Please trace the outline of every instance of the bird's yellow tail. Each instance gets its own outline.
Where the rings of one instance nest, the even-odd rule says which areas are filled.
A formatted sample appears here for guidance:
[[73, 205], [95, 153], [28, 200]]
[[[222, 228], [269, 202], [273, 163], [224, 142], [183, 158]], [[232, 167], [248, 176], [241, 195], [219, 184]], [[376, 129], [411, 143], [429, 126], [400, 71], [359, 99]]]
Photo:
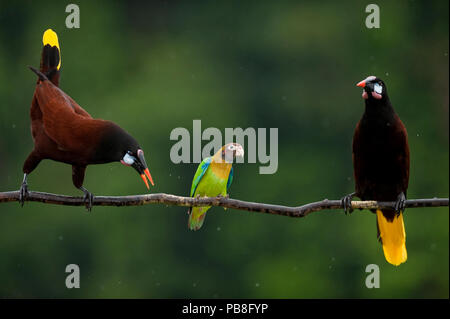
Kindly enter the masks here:
[[61, 53], [57, 34], [51, 29], [47, 29], [43, 35], [43, 46], [41, 60], [40, 71], [46, 75], [49, 79], [57, 85], [59, 78], [59, 72], [61, 65]]
[[377, 221], [379, 233], [382, 244], [385, 257], [388, 262], [396, 266], [400, 265], [402, 263], [406, 262], [407, 258], [406, 241], [406, 236], [403, 219], [403, 213], [394, 216], [393, 220], [388, 220], [383, 214], [381, 210], [377, 210], [376, 213], [377, 217]]

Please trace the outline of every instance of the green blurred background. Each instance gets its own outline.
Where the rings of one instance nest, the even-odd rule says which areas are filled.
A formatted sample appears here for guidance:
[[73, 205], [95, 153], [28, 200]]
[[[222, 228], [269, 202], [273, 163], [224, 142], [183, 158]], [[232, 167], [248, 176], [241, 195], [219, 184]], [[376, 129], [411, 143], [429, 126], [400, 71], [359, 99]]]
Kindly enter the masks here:
[[[237, 164], [230, 194], [233, 198], [277, 204], [297, 205], [326, 198], [337, 199], [353, 190], [351, 143], [354, 128], [364, 109], [360, 90], [354, 84], [369, 75], [375, 74], [386, 81], [393, 105], [408, 129], [411, 154], [410, 198], [449, 197], [448, 61], [448, 1], [376, 1], [381, 9], [381, 29], [367, 29], [364, 25], [366, 1], [309, 1], [197, 2], [190, 4], [180, 1], [137, 2], [77, 1], [81, 14], [81, 29], [66, 29], [65, 1], [0, 1], [0, 191], [18, 190], [22, 179], [22, 165], [33, 145], [30, 132], [29, 109], [36, 78], [25, 66], [39, 66], [43, 32], [50, 27], [58, 33], [62, 52], [61, 87], [94, 116], [115, 121], [137, 138], [144, 150], [156, 185], [151, 191], [188, 195], [197, 164], [173, 164], [169, 159], [171, 129], [178, 127], [192, 128], [192, 119], [202, 119], [202, 128], [251, 127], [279, 127], [279, 168], [274, 175], [259, 175], [258, 164]], [[22, 208], [17, 202], [0, 204], [0, 297], [175, 298], [449, 298], [449, 208], [408, 209], [405, 216], [408, 262], [397, 268], [387, 264], [376, 238], [375, 216], [366, 210], [346, 216], [340, 211], [324, 211], [299, 219], [213, 208], [208, 213], [204, 227], [198, 232], [188, 231], [186, 208], [151, 205], [139, 207], [95, 207], [90, 214], [83, 208], [28, 203]], [[85, 186], [96, 195], [124, 195], [144, 193], [145, 187], [135, 171], [114, 163], [88, 167]], [[44, 160], [29, 178], [29, 189], [81, 196], [71, 183], [71, 166]], [[81, 289], [65, 288], [65, 267], [72, 262], [81, 267]], [[365, 288], [365, 266], [372, 263], [380, 265], [381, 289]]]

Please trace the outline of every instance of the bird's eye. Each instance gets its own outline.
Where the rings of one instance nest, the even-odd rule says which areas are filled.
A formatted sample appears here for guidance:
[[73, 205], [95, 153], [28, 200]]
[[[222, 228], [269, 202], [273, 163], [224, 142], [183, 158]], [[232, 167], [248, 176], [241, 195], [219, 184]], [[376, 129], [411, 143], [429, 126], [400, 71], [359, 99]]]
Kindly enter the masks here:
[[235, 150], [235, 146], [233, 144], [229, 146], [228, 149], [232, 151]]
[[127, 152], [124, 157], [123, 156], [122, 163], [125, 165], [132, 165], [135, 161], [135, 157], [131, 155], [130, 156], [131, 152]]
[[382, 85], [378, 83], [377, 82], [374, 86], [374, 91], [379, 94], [383, 93], [382, 92]]

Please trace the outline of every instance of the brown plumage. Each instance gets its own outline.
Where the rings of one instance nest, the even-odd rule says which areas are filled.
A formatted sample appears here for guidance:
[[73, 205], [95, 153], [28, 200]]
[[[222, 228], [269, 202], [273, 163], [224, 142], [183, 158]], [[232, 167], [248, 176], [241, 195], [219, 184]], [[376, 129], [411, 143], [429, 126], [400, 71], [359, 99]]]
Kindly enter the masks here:
[[147, 178], [154, 184], [145, 161], [144, 154], [136, 140], [124, 130], [113, 122], [100, 119], [94, 119], [68, 95], [58, 87], [60, 72], [59, 68], [60, 62], [59, 46], [56, 35], [53, 31], [47, 30], [44, 34], [44, 46], [41, 59], [40, 71], [30, 67], [38, 76], [37, 82], [30, 111], [32, 136], [34, 141], [34, 148], [26, 160], [23, 167], [24, 177], [21, 190], [21, 203], [25, 199], [27, 191], [27, 175], [31, 173], [43, 159], [50, 159], [72, 165], [72, 179], [74, 186], [85, 192], [85, 197], [89, 210], [92, 204], [93, 196], [82, 186], [87, 165], [119, 161], [128, 166], [133, 166], [138, 172], [148, 187]]
[[357, 84], [364, 88], [363, 95], [365, 102], [365, 111], [354, 132], [352, 150], [355, 184], [355, 193], [351, 194], [344, 198], [344, 204], [346, 211], [352, 196], [356, 195], [363, 200], [397, 201], [396, 210], [373, 211], [377, 214], [377, 222], [378, 236], [383, 245], [386, 260], [395, 265], [405, 262], [407, 258], [405, 240], [406, 236], [403, 221], [404, 202], [406, 198], [409, 178], [410, 155], [406, 128], [392, 107], [387, 91], [385, 83], [378, 78], [371, 76]]

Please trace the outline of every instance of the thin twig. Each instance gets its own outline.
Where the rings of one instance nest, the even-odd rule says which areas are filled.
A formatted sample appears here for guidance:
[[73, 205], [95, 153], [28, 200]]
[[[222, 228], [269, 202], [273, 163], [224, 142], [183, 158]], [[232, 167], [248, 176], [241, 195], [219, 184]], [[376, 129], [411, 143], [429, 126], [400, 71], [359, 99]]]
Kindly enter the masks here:
[[[295, 217], [303, 217], [315, 211], [335, 209], [343, 209], [342, 200], [330, 200], [326, 199], [296, 207], [276, 205], [238, 200], [225, 197], [200, 197], [194, 198], [162, 193], [156, 193], [154, 194], [124, 196], [95, 196], [93, 202], [93, 206], [134, 206], [152, 204], [160, 204], [189, 207], [190, 206], [219, 206], [233, 209]], [[81, 197], [76, 197], [40, 192], [30, 191], [25, 201], [32, 201], [53, 204], [75, 206], [84, 206], [86, 201]], [[405, 208], [432, 207], [449, 206], [449, 198], [432, 198], [430, 199], [417, 199], [407, 200], [405, 204]], [[395, 202], [359, 201], [352, 201], [351, 205], [353, 209], [386, 209], [395, 207]], [[9, 192], [0, 192], [0, 203], [7, 202], [19, 201], [19, 191], [13, 191]]]

